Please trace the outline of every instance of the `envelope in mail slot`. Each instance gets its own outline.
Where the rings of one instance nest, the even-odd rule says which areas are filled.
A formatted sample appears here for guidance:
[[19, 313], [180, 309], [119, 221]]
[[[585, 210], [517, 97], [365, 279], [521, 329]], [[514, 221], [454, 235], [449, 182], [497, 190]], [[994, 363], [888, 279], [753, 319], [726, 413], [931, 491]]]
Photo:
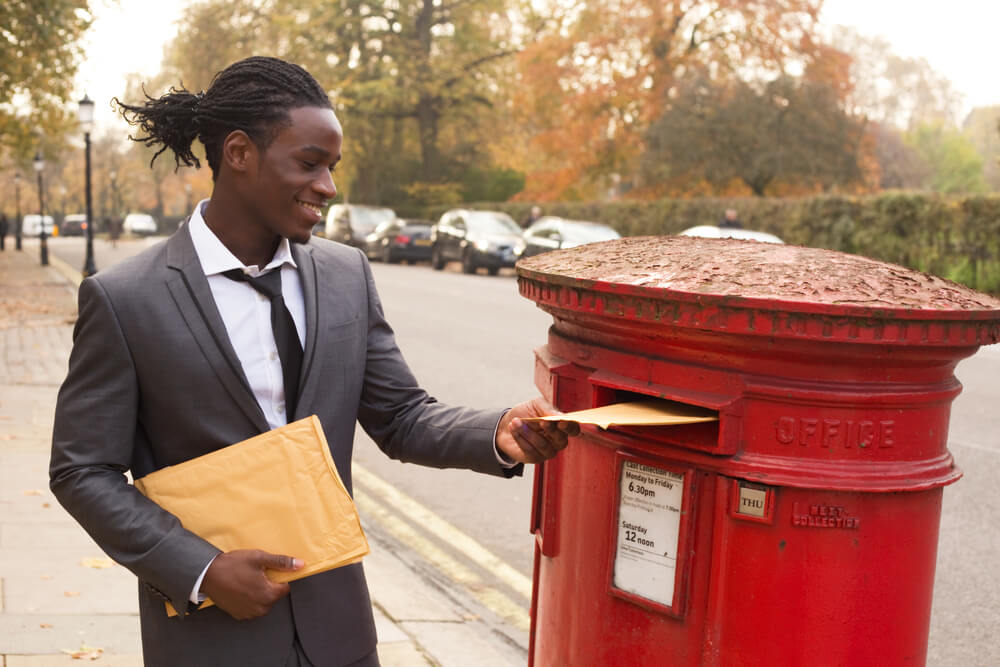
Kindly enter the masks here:
[[665, 426], [714, 421], [718, 421], [718, 413], [704, 408], [664, 400], [649, 399], [638, 401], [617, 403], [595, 408], [528, 419], [536, 421], [574, 421], [581, 424], [592, 424], [604, 429], [614, 426]]

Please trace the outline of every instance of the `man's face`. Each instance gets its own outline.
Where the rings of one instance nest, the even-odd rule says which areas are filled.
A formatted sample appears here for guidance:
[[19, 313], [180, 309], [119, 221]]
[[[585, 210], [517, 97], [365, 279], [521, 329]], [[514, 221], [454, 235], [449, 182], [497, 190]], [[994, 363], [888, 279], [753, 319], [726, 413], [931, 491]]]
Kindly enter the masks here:
[[305, 243], [310, 239], [313, 227], [322, 220], [322, 210], [328, 201], [336, 196], [337, 191], [332, 179], [332, 170], [341, 158], [342, 130], [333, 110], [321, 107], [302, 107], [289, 111], [290, 124], [279, 131], [267, 148], [259, 152], [256, 171], [252, 176], [252, 196], [257, 214], [257, 223], [271, 232], [287, 238], [294, 242]]

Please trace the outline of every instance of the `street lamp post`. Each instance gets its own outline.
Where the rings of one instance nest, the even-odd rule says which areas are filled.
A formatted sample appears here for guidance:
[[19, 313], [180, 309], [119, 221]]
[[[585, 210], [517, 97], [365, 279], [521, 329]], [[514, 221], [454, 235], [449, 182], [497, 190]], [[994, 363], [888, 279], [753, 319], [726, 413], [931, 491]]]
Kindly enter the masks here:
[[22, 251], [22, 241], [21, 230], [22, 230], [19, 194], [20, 189], [21, 175], [19, 171], [15, 173], [15, 194], [16, 216], [15, 227], [16, 251]]
[[47, 239], [44, 218], [45, 217], [44, 210], [43, 180], [42, 174], [45, 164], [40, 149], [34, 158], [33, 165], [37, 175], [37, 181], [39, 201], [40, 235], [41, 265], [45, 266], [49, 264], [48, 258]]
[[79, 101], [78, 116], [80, 124], [84, 132], [85, 146], [85, 190], [86, 212], [86, 250], [85, 261], [82, 273], [84, 277], [93, 276], [97, 271], [94, 256], [93, 243], [94, 223], [92, 207], [91, 168], [91, 148], [90, 133], [93, 125], [94, 111], [94, 102], [85, 94], [84, 98]]

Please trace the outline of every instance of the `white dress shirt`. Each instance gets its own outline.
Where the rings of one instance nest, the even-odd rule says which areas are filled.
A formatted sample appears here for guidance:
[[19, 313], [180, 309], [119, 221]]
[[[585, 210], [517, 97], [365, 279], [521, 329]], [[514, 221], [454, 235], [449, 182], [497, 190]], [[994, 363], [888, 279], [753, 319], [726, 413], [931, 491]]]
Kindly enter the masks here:
[[285, 396], [282, 371], [271, 323], [271, 304], [269, 299], [245, 282], [234, 281], [222, 275], [226, 270], [239, 269], [254, 277], [273, 269], [281, 270], [282, 296], [295, 324], [301, 346], [305, 347], [305, 311], [301, 280], [291, 254], [289, 240], [282, 239], [272, 260], [264, 267], [244, 265], [218, 238], [208, 227], [201, 214], [206, 199], [197, 206], [188, 223], [193, 244], [230, 340], [254, 395], [263, 412], [270, 427], [275, 428], [287, 424], [289, 418], [285, 411]]

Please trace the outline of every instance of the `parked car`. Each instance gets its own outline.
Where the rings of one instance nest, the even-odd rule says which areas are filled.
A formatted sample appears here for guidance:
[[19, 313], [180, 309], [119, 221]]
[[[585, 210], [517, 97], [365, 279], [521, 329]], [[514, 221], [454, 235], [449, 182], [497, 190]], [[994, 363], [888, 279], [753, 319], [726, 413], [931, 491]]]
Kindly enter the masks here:
[[784, 242], [780, 238], [769, 233], [749, 230], [738, 228], [724, 228], [713, 225], [699, 225], [687, 229], [681, 232], [680, 235], [701, 237], [706, 238], [728, 238], [744, 240], [751, 240], [761, 242], [782, 244]]
[[157, 233], [157, 222], [151, 215], [142, 213], [129, 213], [124, 219], [122, 226], [122, 230], [127, 234], [142, 235], [152, 235]]
[[522, 231], [515, 221], [506, 213], [494, 211], [478, 211], [463, 209], [454, 209], [445, 213], [431, 230], [432, 252], [432, 268], [442, 270], [447, 262], [452, 260], [461, 261], [464, 273], [476, 273], [479, 267], [485, 267], [490, 275], [495, 275], [501, 268], [514, 266], [524, 250]]
[[525, 247], [522, 257], [528, 257], [552, 250], [573, 247], [590, 243], [620, 238], [619, 234], [611, 227], [600, 223], [572, 220], [551, 216], [543, 216], [530, 226], [523, 234]]
[[35, 237], [40, 236], [43, 226], [46, 234], [50, 236], [53, 235], [54, 227], [54, 221], [53, 217], [49, 215], [41, 216], [38, 214], [28, 214], [23, 216], [22, 223], [22, 236], [27, 237]]
[[69, 214], [64, 217], [62, 222], [59, 226], [59, 234], [62, 236], [85, 236], [88, 225], [87, 216], [84, 214]]
[[325, 227], [325, 234], [326, 238], [363, 249], [366, 249], [366, 238], [381, 223], [396, 219], [396, 213], [391, 208], [362, 205], [348, 204], [334, 204], [327, 212]]
[[369, 259], [383, 261], [388, 263], [426, 261], [431, 260], [431, 221], [396, 218], [380, 223], [366, 239], [366, 253]]

